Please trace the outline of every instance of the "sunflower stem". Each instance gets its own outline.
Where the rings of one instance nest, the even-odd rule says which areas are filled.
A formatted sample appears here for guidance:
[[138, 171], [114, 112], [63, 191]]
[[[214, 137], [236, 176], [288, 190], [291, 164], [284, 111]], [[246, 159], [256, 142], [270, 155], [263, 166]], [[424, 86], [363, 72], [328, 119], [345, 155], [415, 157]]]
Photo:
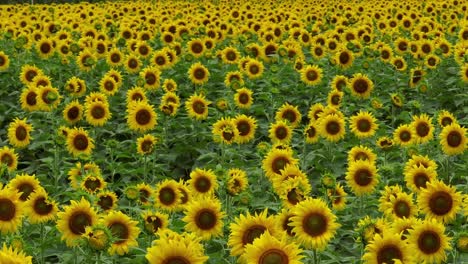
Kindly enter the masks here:
[[445, 155], [445, 164], [444, 168], [447, 179], [447, 184], [451, 184], [451, 181], [449, 169], [449, 161], [450, 163], [449, 156], [447, 155]]
[[41, 239], [40, 252], [40, 256], [41, 262], [39, 263], [45, 263], [44, 254], [44, 237], [45, 239], [44, 230], [44, 224], [42, 223], [40, 223], [40, 235]]
[[147, 155], [144, 155], [143, 161], [144, 163], [144, 181], [146, 184], [147, 180]]
[[313, 251], [313, 256], [314, 264], [318, 264], [320, 262], [317, 255], [317, 251], [315, 248]]

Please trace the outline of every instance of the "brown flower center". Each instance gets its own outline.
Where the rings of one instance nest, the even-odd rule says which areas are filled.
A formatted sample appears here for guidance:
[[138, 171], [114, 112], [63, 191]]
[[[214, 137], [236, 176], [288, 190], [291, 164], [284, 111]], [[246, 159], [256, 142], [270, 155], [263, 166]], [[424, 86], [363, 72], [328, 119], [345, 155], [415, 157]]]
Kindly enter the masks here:
[[109, 227], [110, 230], [113, 236], [117, 238], [117, 241], [114, 242], [114, 244], [120, 244], [125, 242], [129, 237], [129, 230], [126, 224], [125, 223], [117, 222], [113, 222]]
[[91, 217], [87, 212], [77, 211], [71, 215], [69, 219], [68, 226], [71, 232], [76, 235], [80, 235], [84, 233], [85, 231], [85, 227], [91, 225], [92, 221]]
[[89, 145], [89, 141], [86, 135], [80, 134], [77, 134], [73, 140], [73, 144], [74, 148], [78, 150], [79, 151], [83, 151], [87, 149]]
[[440, 249], [441, 245], [440, 236], [436, 232], [428, 230], [426, 230], [421, 233], [418, 238], [417, 245], [420, 250], [426, 254], [433, 254], [437, 252]]
[[15, 133], [16, 138], [18, 141], [22, 141], [26, 139], [28, 134], [28, 133], [25, 127], [21, 125], [16, 128]]
[[447, 138], [447, 144], [451, 147], [455, 148], [460, 146], [462, 142], [462, 135], [457, 131], [452, 131], [447, 135], [446, 140]]
[[53, 205], [46, 200], [45, 197], [38, 197], [40, 198], [36, 198], [33, 205], [33, 209], [35, 213], [40, 215], [43, 216], [47, 215], [52, 212], [53, 208]]
[[201, 210], [200, 210], [195, 217], [195, 222], [197, 226], [198, 227], [203, 230], [209, 230], [215, 227], [217, 220], [216, 213], [209, 209], [205, 208]]
[[14, 218], [16, 214], [16, 205], [9, 199], [5, 198], [1, 198], [0, 201], [0, 220], [6, 222], [7, 222]]
[[381, 247], [377, 253], [377, 263], [380, 264], [386, 263], [387, 264], [391, 264], [395, 263], [393, 259], [397, 259], [401, 260], [403, 257], [403, 255], [401, 251], [397, 246], [393, 245], [389, 244], [391, 245], [384, 245], [382, 248]]
[[265, 226], [261, 225], [253, 225], [247, 229], [242, 236], [242, 243], [243, 245], [250, 244], [257, 238], [261, 236], [267, 229]]
[[151, 120], [151, 115], [149, 111], [145, 109], [141, 109], [139, 110], [138, 110], [135, 116], [135, 120], [139, 125], [143, 126], [149, 124]]
[[282, 250], [274, 248], [272, 248], [262, 253], [262, 254], [259, 258], [258, 263], [261, 264], [287, 264], [289, 263], [289, 259], [287, 253], [286, 253]]
[[323, 214], [317, 213], [311, 213], [307, 215], [303, 219], [302, 223], [304, 231], [309, 235], [313, 237], [316, 237], [321, 235], [327, 231], [328, 223], [328, 222], [326, 218]]
[[211, 183], [210, 179], [204, 176], [201, 176], [197, 178], [194, 185], [197, 191], [203, 193], [208, 192], [210, 189], [212, 184]]
[[372, 176], [371, 172], [367, 169], [366, 168], [362, 168], [362, 169], [357, 170], [354, 175], [354, 182], [360, 186], [368, 186], [372, 181]]
[[438, 191], [434, 193], [430, 196], [429, 202], [429, 206], [431, 211], [435, 214], [439, 216], [445, 215], [450, 212], [453, 206], [453, 200], [452, 196], [448, 193], [444, 191]]

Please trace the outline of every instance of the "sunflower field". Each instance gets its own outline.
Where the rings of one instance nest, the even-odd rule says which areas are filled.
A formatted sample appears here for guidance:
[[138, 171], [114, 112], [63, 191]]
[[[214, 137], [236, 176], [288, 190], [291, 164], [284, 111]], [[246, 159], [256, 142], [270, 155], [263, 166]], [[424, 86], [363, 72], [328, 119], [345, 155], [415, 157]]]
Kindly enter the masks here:
[[439, 0], [260, 1], [256, 0], [162, 1], [102, 1], [97, 3], [29, 4], [0, 4], [0, 263], [138, 263], [183, 264], [219, 263], [298, 264], [369, 263], [373, 264], [444, 263], [468, 263], [468, 1], [458, 0]]

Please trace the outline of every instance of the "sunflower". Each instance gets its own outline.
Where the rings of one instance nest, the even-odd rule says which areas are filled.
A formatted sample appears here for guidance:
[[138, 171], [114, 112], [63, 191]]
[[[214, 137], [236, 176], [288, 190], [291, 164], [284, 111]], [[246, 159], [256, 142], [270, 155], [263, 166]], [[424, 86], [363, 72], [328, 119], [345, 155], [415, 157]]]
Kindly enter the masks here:
[[312, 121], [316, 121], [318, 120], [320, 116], [323, 112], [325, 108], [321, 103], [316, 103], [310, 107], [307, 115], [310, 120]]
[[444, 126], [450, 125], [454, 123], [458, 123], [456, 118], [455, 118], [453, 114], [448, 111], [444, 110], [442, 110], [438, 115], [438, 122], [441, 127], [446, 127]]
[[455, 219], [457, 212], [461, 210], [462, 197], [461, 193], [457, 192], [455, 188], [450, 186], [445, 185], [442, 181], [435, 180], [426, 184], [426, 188], [421, 191], [418, 197], [418, 205], [426, 215], [426, 218], [434, 218], [440, 222], [446, 223], [450, 223]]
[[97, 223], [98, 217], [96, 211], [92, 208], [90, 203], [83, 196], [79, 202], [72, 200], [70, 205], [64, 207], [63, 212], [59, 212], [57, 222], [56, 221], [57, 228], [62, 234], [61, 239], [66, 241], [67, 246], [71, 247], [79, 245], [77, 244], [82, 234], [84, 233], [87, 226], [91, 226]]
[[394, 131], [393, 136], [393, 138], [394, 142], [402, 146], [408, 146], [414, 143], [416, 139], [415, 132], [413, 127], [407, 124], [402, 124]]
[[148, 210], [144, 210], [141, 214], [145, 228], [148, 232], [155, 234], [164, 230], [168, 228], [169, 220], [169, 216], [166, 214], [159, 212]]
[[193, 83], [197, 85], [201, 85], [207, 82], [209, 78], [210, 74], [209, 70], [204, 65], [199, 62], [192, 64], [188, 72], [189, 77], [192, 82]]
[[273, 184], [275, 192], [277, 193], [281, 200], [285, 208], [292, 208], [300, 202], [304, 200], [310, 196], [311, 190], [312, 188], [307, 177], [301, 176], [303, 177], [299, 177], [289, 178], [283, 178], [281, 181], [273, 180], [274, 184]]
[[154, 149], [155, 144], [157, 143], [157, 138], [150, 134], [145, 134], [145, 135], [138, 138], [137, 139], [137, 153], [141, 155], [148, 155], [152, 153]]
[[0, 71], [4, 71], [8, 69], [10, 64], [9, 56], [2, 51], [0, 51]]
[[135, 44], [135, 51], [140, 57], [145, 58], [149, 57], [151, 55], [152, 51], [152, 49], [146, 41], [137, 41]]
[[204, 240], [208, 240], [214, 237], [222, 235], [223, 231], [223, 219], [225, 215], [221, 210], [221, 204], [219, 200], [212, 198], [205, 197], [198, 199], [194, 200], [188, 204], [186, 208], [185, 216], [182, 220], [186, 223], [185, 228], [186, 230], [194, 233], [199, 237]]
[[422, 114], [419, 116], [413, 116], [413, 122], [410, 124], [413, 126], [415, 133], [415, 140], [420, 143], [425, 143], [429, 141], [433, 138], [433, 134], [434, 128], [432, 124], [432, 119], [426, 114]]
[[112, 76], [108, 76], [108, 75], [102, 78], [99, 83], [99, 87], [100, 91], [108, 96], [111, 96], [115, 94], [118, 90], [118, 85], [114, 78]]
[[415, 225], [413, 230], [409, 230], [409, 234], [408, 241], [410, 247], [415, 257], [417, 262], [434, 263], [440, 263], [446, 260], [446, 256], [445, 251], [451, 249], [450, 241], [451, 239], [444, 234], [445, 228], [443, 224], [439, 222], [434, 219], [422, 221]]
[[429, 156], [416, 155], [412, 155], [412, 157], [407, 161], [405, 165], [404, 170], [405, 173], [415, 166], [417, 167], [422, 165], [423, 167], [433, 169], [435, 172], [438, 166], [436, 162], [428, 157]]
[[399, 235], [387, 231], [382, 234], [376, 234], [374, 238], [370, 243], [366, 245], [365, 249], [366, 253], [363, 255], [362, 259], [367, 263], [371, 264], [392, 263], [397, 263], [396, 260], [401, 261], [398, 263], [413, 263], [413, 257], [412, 253], [404, 241], [402, 241]]
[[115, 240], [109, 249], [109, 253], [112, 255], [114, 254], [123, 255], [129, 252], [129, 247], [134, 247], [138, 245], [137, 238], [141, 230], [137, 227], [138, 221], [133, 221], [130, 217], [119, 211], [112, 211], [103, 217], [102, 221], [107, 228], [111, 231], [112, 236]]
[[190, 189], [192, 194], [197, 195], [204, 195], [209, 196], [213, 195], [217, 188], [218, 188], [218, 184], [216, 174], [210, 169], [204, 169], [196, 168], [190, 172], [190, 179], [187, 183]]
[[196, 38], [191, 40], [187, 43], [187, 48], [190, 54], [194, 56], [195, 57], [200, 57], [203, 53], [205, 49], [204, 42], [200, 39]]
[[404, 172], [405, 180], [406, 184], [413, 192], [418, 193], [423, 189], [427, 187], [427, 184], [431, 182], [436, 179], [437, 175], [435, 168], [431, 167], [426, 167], [422, 165], [415, 165]]
[[58, 212], [58, 207], [56, 202], [50, 198], [44, 189], [40, 188], [34, 192], [30, 195], [28, 200], [24, 203], [25, 213], [28, 217], [31, 224], [43, 223], [55, 219]]
[[362, 160], [358, 160], [358, 161], [351, 163], [348, 167], [346, 175], [346, 179], [349, 186], [357, 196], [360, 196], [366, 194], [372, 193], [379, 180], [378, 178], [377, 169], [375, 165], [367, 161]]
[[404, 72], [407, 68], [407, 63], [404, 58], [399, 56], [396, 56], [392, 58], [391, 63], [395, 69], [401, 72]]
[[55, 51], [53, 42], [51, 39], [47, 38], [43, 38], [37, 42], [36, 45], [36, 50], [40, 57], [44, 59], [46, 59], [51, 56], [54, 52]]
[[397, 93], [393, 93], [389, 96], [391, 97], [392, 104], [397, 107], [402, 107], [403, 103], [403, 99], [401, 95]]
[[363, 138], [372, 137], [375, 133], [378, 128], [377, 120], [373, 115], [371, 112], [365, 111], [360, 110], [357, 114], [353, 115], [350, 119], [350, 127], [352, 132], [359, 138]]
[[448, 155], [455, 155], [462, 154], [468, 147], [468, 142], [466, 134], [467, 134], [467, 129], [463, 127], [456, 123], [449, 124], [444, 127], [439, 135], [440, 140], [440, 144], [444, 153]]
[[221, 51], [221, 58], [224, 64], [237, 64], [240, 57], [240, 53], [239, 52], [236, 48], [232, 47], [227, 47]]
[[8, 137], [9, 143], [13, 146], [18, 148], [22, 148], [28, 145], [29, 145], [31, 138], [30, 134], [33, 129], [32, 125], [27, 123], [27, 122], [26, 118], [23, 119], [15, 118], [14, 121], [9, 124], [8, 131]]
[[96, 101], [104, 102], [108, 102], [107, 97], [106, 95], [100, 92], [92, 92], [86, 96], [85, 99], [85, 104], [89, 104]]
[[267, 231], [260, 235], [258, 239], [254, 240], [252, 244], [247, 244], [243, 253], [240, 258], [240, 263], [256, 263], [260, 264], [273, 263], [282, 263], [297, 264], [304, 263], [300, 260], [304, 257], [300, 254], [304, 251], [298, 245], [287, 240], [286, 237], [276, 238]]
[[257, 126], [256, 119], [252, 117], [243, 114], [241, 115], [237, 115], [233, 120], [234, 124], [236, 127], [239, 133], [236, 139], [237, 142], [241, 144], [246, 143], [254, 139]]
[[391, 138], [384, 136], [385, 137], [381, 137], [376, 141], [376, 145], [380, 148], [385, 150], [389, 149], [393, 146], [394, 142]]
[[396, 195], [389, 196], [389, 201], [383, 206], [387, 208], [384, 212], [387, 216], [391, 216], [395, 218], [408, 218], [415, 217], [418, 212], [418, 207], [415, 206], [413, 202], [413, 198], [412, 194], [408, 194], [403, 192], [397, 192]]
[[410, 80], [409, 84], [410, 88], [414, 88], [415, 87], [420, 83], [423, 78], [425, 74], [425, 72], [420, 68], [415, 68], [411, 70], [410, 75]]
[[286, 149], [281, 149], [273, 148], [267, 153], [262, 162], [262, 168], [268, 178], [273, 179], [276, 177], [281, 175], [281, 170], [283, 170], [288, 164], [292, 165], [296, 165], [298, 162], [298, 160], [292, 157], [292, 152]]
[[92, 151], [94, 148], [94, 144], [92, 139], [88, 136], [88, 132], [82, 128], [73, 128], [72, 130], [71, 128], [67, 137], [66, 146], [67, 144], [67, 150], [75, 157], [83, 156], [87, 156], [91, 155]]
[[144, 84], [144, 88], [148, 89], [149, 90], [156, 90], [160, 85], [160, 77], [161, 73], [159, 69], [155, 67], [151, 66], [148, 66], [142, 70], [139, 74], [140, 78], [142, 79]]
[[6, 146], [4, 146], [4, 147], [0, 149], [0, 167], [4, 164], [7, 168], [9, 172], [16, 170], [18, 163], [18, 156], [15, 152], [14, 148], [10, 148]]
[[349, 80], [350, 84], [349, 86], [351, 90], [352, 95], [356, 96], [363, 99], [368, 98], [374, 88], [374, 85], [367, 75], [359, 73], [353, 75], [353, 77]]
[[127, 123], [130, 129], [140, 132], [145, 132], [152, 129], [156, 126], [157, 122], [157, 115], [154, 110], [153, 106], [146, 102], [140, 101], [135, 102], [131, 102], [128, 106], [127, 111]]
[[37, 75], [37, 76], [33, 78], [33, 82], [32, 85], [38, 88], [42, 86], [43, 87], [50, 86], [52, 85], [50, 77], [46, 75]]
[[76, 58], [77, 65], [78, 65], [81, 71], [86, 72], [90, 71], [93, 68], [97, 61], [97, 58], [93, 52], [92, 52], [88, 49], [83, 49]]
[[32, 256], [28, 256], [20, 249], [14, 246], [15, 245], [8, 246], [7, 247], [5, 243], [3, 243], [3, 248], [0, 249], [0, 263], [13, 264], [32, 264]]
[[466, 64], [462, 64], [464, 65], [460, 67], [460, 71], [459, 73], [463, 82], [468, 83], [468, 63], [464, 63]]
[[203, 120], [207, 118], [208, 114], [208, 106], [211, 102], [205, 99], [205, 96], [201, 94], [200, 95], [196, 94], [194, 94], [190, 96], [190, 97], [185, 103], [185, 107], [188, 113], [189, 117], [194, 118], [198, 120]]
[[237, 107], [244, 109], [248, 109], [253, 103], [253, 99], [252, 94], [254, 93], [250, 90], [246, 88], [241, 88], [237, 90], [234, 96], [234, 101]]
[[342, 49], [335, 53], [333, 59], [336, 65], [343, 69], [347, 69], [348, 68], [353, 64], [354, 58], [353, 52], [345, 48]]
[[416, 224], [420, 221], [419, 219], [412, 217], [414, 218], [399, 218], [395, 219], [391, 222], [390, 231], [395, 234], [399, 234], [399, 235], [402, 240], [406, 240], [407, 239], [409, 234], [409, 230], [412, 230]]
[[333, 90], [329, 92], [327, 98], [327, 104], [330, 106], [334, 107], [339, 108], [342, 102], [342, 101], [344, 94], [343, 92], [335, 90]]
[[332, 80], [331, 83], [331, 90], [334, 90], [342, 92], [344, 89], [345, 88], [347, 87], [348, 79], [346, 76], [342, 75], [335, 75]]
[[264, 69], [264, 66], [262, 62], [255, 59], [251, 59], [246, 63], [245, 68], [245, 73], [248, 77], [250, 79], [256, 79], [261, 77], [263, 73]]
[[38, 102], [39, 109], [47, 112], [52, 110], [56, 108], [60, 102], [61, 98], [60, 93], [59, 95], [58, 89], [50, 86], [39, 86], [37, 90], [37, 96], [36, 98]]
[[134, 188], [131, 187], [131, 186], [126, 189], [126, 193], [128, 198], [133, 200], [138, 199], [138, 203], [145, 205], [149, 205], [153, 196], [154, 192], [153, 188], [149, 185], [145, 183], [140, 183]]
[[39, 75], [44, 75], [43, 71], [41, 69], [34, 65], [33, 65], [26, 64], [21, 67], [20, 77], [20, 81], [25, 85], [28, 85], [33, 83], [34, 76], [35, 77]]
[[167, 92], [175, 92], [177, 89], [177, 83], [172, 79], [165, 79], [162, 86], [164, 91]]
[[166, 52], [163, 50], [158, 50], [153, 53], [151, 60], [154, 65], [161, 69], [165, 69], [169, 67], [170, 65], [169, 57], [168, 57]]
[[146, 93], [143, 88], [136, 86], [127, 91], [126, 100], [127, 105], [130, 105], [132, 101], [133, 102], [141, 101], [145, 102], [149, 101], [147, 99]]
[[337, 211], [342, 210], [345, 208], [346, 204], [346, 198], [347, 194], [344, 190], [342, 186], [338, 183], [333, 189], [329, 189], [327, 190], [327, 194], [330, 200], [331, 200], [332, 208]]
[[262, 235], [263, 233], [268, 232], [274, 236], [280, 235], [280, 231], [274, 216], [267, 216], [267, 211], [266, 209], [259, 214], [256, 213], [252, 216], [248, 211], [246, 215], [242, 214], [233, 221], [230, 225], [230, 229], [231, 231], [228, 240], [228, 245], [231, 249], [230, 254], [233, 256], [238, 256], [242, 255], [245, 251], [246, 245], [250, 244]]
[[107, 64], [112, 67], [117, 67], [121, 65], [123, 61], [123, 57], [124, 57], [122, 53], [118, 48], [114, 47], [109, 51], [107, 52], [106, 57]]
[[107, 184], [104, 180], [101, 175], [97, 174], [87, 174], [89, 175], [84, 176], [81, 182], [81, 188], [88, 193], [93, 194], [97, 192], [101, 191], [105, 188]]
[[27, 201], [30, 195], [35, 192], [41, 189], [40, 183], [38, 179], [34, 175], [22, 174], [18, 174], [8, 183], [7, 187], [12, 189], [15, 190], [21, 194], [20, 199], [21, 203]]
[[334, 236], [336, 231], [341, 226], [336, 221], [336, 217], [327, 206], [324, 200], [309, 198], [298, 203], [292, 210], [292, 214], [290, 226], [292, 226], [296, 237], [299, 242], [307, 248], [319, 250], [324, 250], [328, 243]]
[[243, 170], [235, 168], [231, 169], [229, 169], [227, 173], [227, 186], [226, 186], [228, 193], [234, 196], [239, 194], [243, 191], [248, 187], [248, 180], [246, 172]]
[[101, 223], [91, 226], [86, 226], [85, 231], [81, 236], [86, 242], [89, 247], [94, 250], [99, 251], [108, 250], [111, 244], [112, 236], [112, 234], [108, 227], [107, 227], [100, 222]]
[[86, 92], [86, 85], [85, 81], [74, 76], [74, 77], [71, 78], [67, 80], [67, 81], [65, 84], [64, 89], [68, 92], [73, 96], [75, 97], [79, 97], [83, 96]]
[[107, 212], [113, 210], [117, 207], [117, 200], [118, 200], [117, 196], [114, 192], [110, 191], [100, 191], [96, 196], [96, 205], [103, 211]]
[[323, 70], [316, 65], [307, 65], [307, 66], [303, 68], [300, 72], [301, 76], [301, 80], [307, 85], [312, 86], [319, 84], [322, 78], [323, 73]]
[[290, 124], [282, 120], [279, 120], [275, 123], [271, 124], [269, 131], [269, 136], [270, 140], [274, 143], [280, 143], [287, 144], [291, 141], [292, 135], [292, 128], [287, 124]]
[[376, 234], [383, 235], [384, 231], [390, 228], [388, 224], [385, 220], [381, 218], [375, 219], [370, 217], [366, 215], [364, 218], [360, 219], [357, 225], [357, 231], [359, 234], [358, 241], [362, 241], [366, 243], [370, 243], [374, 238]]
[[297, 106], [290, 105], [289, 103], [285, 103], [278, 109], [275, 115], [275, 119], [278, 121], [280, 120], [287, 121], [289, 126], [294, 129], [301, 121], [302, 117], [300, 112], [299, 111]]
[[339, 141], [339, 140], [344, 138], [346, 133], [345, 130], [345, 120], [337, 115], [338, 114], [330, 114], [320, 119], [319, 126], [320, 135], [330, 141], [335, 142]]
[[318, 141], [319, 137], [318, 127], [314, 122], [310, 122], [304, 129], [304, 134], [306, 142], [310, 144], [315, 143]]
[[[208, 260], [208, 256], [205, 256], [203, 248], [200, 244], [198, 238], [190, 237], [189, 236], [183, 237], [179, 234], [175, 234], [167, 232], [171, 237], [161, 237], [153, 242], [153, 246], [147, 249], [146, 258], [150, 264], [182, 263], [199, 264], [204, 264]], [[166, 233], [162, 234], [166, 236]]]
[[90, 102], [85, 104], [85, 116], [86, 120], [90, 125], [95, 126], [102, 126], [110, 119], [112, 115], [109, 109], [109, 105], [107, 102], [97, 101], [93, 101], [95, 102]]
[[142, 64], [138, 56], [134, 54], [131, 53], [126, 56], [124, 60], [125, 71], [129, 73], [134, 74], [139, 72]]
[[38, 100], [38, 92], [39, 92], [37, 88], [33, 86], [28, 86], [27, 88], [23, 89], [21, 93], [20, 98], [21, 107], [22, 109], [30, 112], [39, 110], [39, 105], [40, 107]]
[[213, 125], [212, 132], [214, 141], [219, 143], [230, 144], [234, 143], [237, 139], [239, 132], [232, 118], [226, 118], [222, 117], [222, 118], [216, 121]]
[[384, 62], [389, 62], [393, 57], [393, 52], [392, 48], [388, 46], [384, 46], [379, 50], [380, 52], [380, 59]]
[[360, 145], [358, 146], [354, 146], [348, 153], [348, 163], [357, 162], [355, 161], [361, 160], [366, 161], [374, 165], [377, 158], [376, 154], [369, 148], [365, 146]]
[[180, 203], [181, 195], [178, 184], [175, 180], [165, 180], [157, 184], [156, 189], [154, 193], [155, 201], [155, 206], [168, 211], [172, 211], [176, 210]]
[[13, 233], [21, 226], [24, 209], [20, 199], [21, 194], [16, 191], [16, 190], [5, 188], [0, 190], [0, 231], [2, 235], [9, 233]]
[[78, 102], [78, 100], [74, 100], [72, 101], [66, 105], [62, 113], [64, 120], [70, 124], [74, 124], [81, 120], [84, 110], [83, 105]]

